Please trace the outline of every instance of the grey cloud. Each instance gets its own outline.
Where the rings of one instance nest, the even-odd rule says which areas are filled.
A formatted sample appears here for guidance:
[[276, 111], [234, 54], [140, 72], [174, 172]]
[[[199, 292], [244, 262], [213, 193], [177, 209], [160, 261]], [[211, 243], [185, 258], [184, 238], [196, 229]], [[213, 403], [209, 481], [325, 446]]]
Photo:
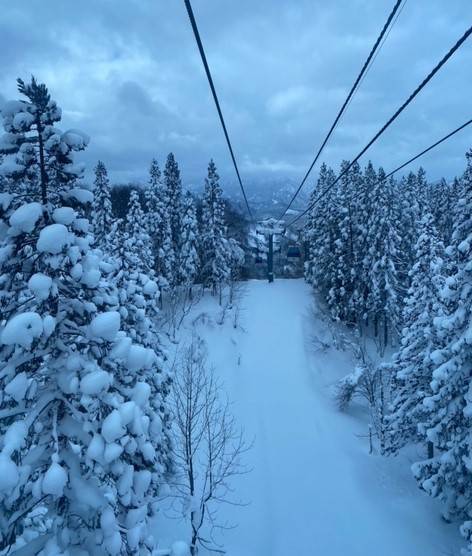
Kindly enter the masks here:
[[[114, 180], [145, 179], [150, 158], [157, 155], [162, 162], [168, 151], [173, 150], [182, 167], [184, 181], [202, 181], [209, 157], [214, 157], [222, 175], [233, 179], [231, 164], [182, 1], [129, 0], [68, 2], [29, 0], [19, 3], [4, 3], [0, 32], [0, 94], [7, 98], [15, 97], [15, 78], [33, 73], [48, 84], [52, 94], [64, 111], [63, 127], [80, 127], [93, 137], [83, 159], [91, 169], [98, 158], [104, 159]], [[288, 175], [301, 178], [337, 112], [391, 8], [392, 0], [338, 0], [331, 2], [308, 0], [239, 0], [193, 0], [194, 8], [237, 157], [245, 175]], [[323, 159], [337, 167], [341, 160], [353, 157], [460, 35], [470, 19], [470, 0], [452, 0], [445, 11], [443, 0], [420, 0], [408, 3], [324, 153]], [[466, 120], [470, 111], [470, 68], [472, 64], [472, 39], [462, 49], [369, 152], [374, 161], [388, 170]], [[470, 135], [465, 132], [422, 161], [431, 177], [454, 174], [463, 170], [463, 154], [470, 145]]]

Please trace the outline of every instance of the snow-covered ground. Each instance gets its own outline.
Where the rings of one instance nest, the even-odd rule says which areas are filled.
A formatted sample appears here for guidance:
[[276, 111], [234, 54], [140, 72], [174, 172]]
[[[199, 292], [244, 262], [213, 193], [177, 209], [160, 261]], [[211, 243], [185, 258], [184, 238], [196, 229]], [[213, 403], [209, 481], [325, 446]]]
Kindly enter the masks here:
[[356, 406], [348, 413], [340, 413], [332, 400], [333, 383], [353, 370], [353, 363], [348, 352], [332, 348], [317, 351], [312, 342], [313, 334], [329, 339], [326, 323], [313, 316], [311, 289], [301, 280], [278, 280], [270, 285], [264, 281], [250, 281], [245, 286], [239, 330], [234, 328], [229, 320], [221, 326], [216, 323], [219, 310], [214, 299], [206, 297], [187, 320], [181, 335], [183, 341], [188, 337], [194, 318], [202, 312], [209, 317], [198, 319], [198, 331], [208, 344], [209, 357], [234, 403], [233, 410], [254, 445], [245, 458], [253, 471], [234, 480], [235, 498], [248, 504], [244, 506], [221, 506], [221, 519], [239, 526], [225, 531], [219, 536], [229, 556], [440, 556], [458, 554], [460, 542], [457, 526], [444, 523], [441, 519], [438, 505], [418, 490], [409, 470], [415, 454], [392, 459], [368, 454], [367, 432], [368, 416], [361, 406]]

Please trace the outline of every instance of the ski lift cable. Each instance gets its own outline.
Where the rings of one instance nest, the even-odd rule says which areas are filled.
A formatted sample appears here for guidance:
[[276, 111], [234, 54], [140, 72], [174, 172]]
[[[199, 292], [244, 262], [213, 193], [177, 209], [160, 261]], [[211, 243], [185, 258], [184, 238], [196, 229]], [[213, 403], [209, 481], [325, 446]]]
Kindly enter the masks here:
[[[407, 2], [407, 0], [405, 0], [398, 12], [396, 16], [385, 35], [375, 54], [369, 64], [356, 89], [356, 93], [358, 89], [359, 89], [370, 70], [382, 48], [389, 36], [391, 31], [395, 25], [401, 14], [402, 13]], [[352, 96], [347, 105], [345, 110], [348, 109], [352, 101], [353, 97]], [[340, 123], [338, 122], [335, 127], [334, 132]]]
[[280, 217], [281, 220], [290, 208], [303, 187], [308, 177], [319, 158], [324, 148], [355, 93], [363, 77], [367, 72], [375, 54], [381, 43], [391, 23], [403, 0], [396, 0], [395, 4], [373, 46], [367, 58], [350, 91], [338, 113], [332, 125], [320, 147], [315, 157], [294, 194], [293, 195], [284, 211]]
[[[416, 160], [453, 136], [471, 124], [472, 124], [472, 118], [466, 122], [443, 137], [419, 153], [391, 171], [381, 180], [379, 180], [371, 186], [374, 187], [408, 165]], [[323, 193], [312, 203], [311, 208], [315, 205], [317, 201], [321, 199], [323, 195], [329, 191], [334, 184], [334, 181]], [[436, 183], [442, 181], [439, 179], [429, 183]], [[300, 217], [304, 214], [302, 214], [298, 217]]]
[[469, 37], [472, 33], [472, 27], [471, 25], [462, 36], [451, 48], [410, 95], [406, 100], [395, 112], [367, 144], [339, 175], [320, 195], [311, 202], [308, 207], [288, 224], [288, 226], [292, 225], [310, 211], [319, 200], [333, 188], [336, 184], [351, 168], [372, 145], [398, 117], [414, 99], [444, 65], [462, 45]]
[[251, 220], [254, 220], [240, 174], [232, 146], [218, 98], [203, 46], [194, 15], [190, 0], [184, 0], [185, 5], [195, 38], [202, 61], [213, 97], [224, 134], [234, 167], [247, 210]]
[[472, 123], [472, 118], [431, 145], [410, 159], [387, 174], [384, 179], [388, 178], [411, 163], [419, 158], [439, 145]]
[[[472, 123], [472, 118], [431, 145], [416, 155], [387, 174], [385, 176], [382, 180], [378, 180], [371, 186], [374, 187], [408, 165], [436, 147]], [[442, 182], [442, 178], [437, 180], [429, 181], [429, 184], [432, 185]], [[361, 248], [363, 249], [366, 244], [368, 240], [366, 235], [362, 244]]]

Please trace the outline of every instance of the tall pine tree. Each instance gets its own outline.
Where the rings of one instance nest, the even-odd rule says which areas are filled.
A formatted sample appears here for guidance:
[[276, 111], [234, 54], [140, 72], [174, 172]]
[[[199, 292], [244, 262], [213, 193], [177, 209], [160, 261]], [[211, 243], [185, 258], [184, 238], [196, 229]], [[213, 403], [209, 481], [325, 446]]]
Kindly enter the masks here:
[[228, 246], [225, 238], [224, 205], [221, 188], [215, 163], [211, 160], [208, 167], [208, 175], [205, 181], [205, 187], [202, 206], [201, 241], [202, 267], [202, 279], [204, 284], [212, 289], [213, 293], [220, 292], [220, 298], [223, 283], [229, 277], [228, 254]]
[[199, 269], [198, 242], [198, 225], [194, 200], [190, 192], [186, 192], [183, 202], [183, 213], [180, 244], [181, 248], [179, 254], [179, 282], [191, 291], [192, 286], [195, 282], [198, 275]]
[[174, 250], [178, 250], [181, 235], [182, 215], [182, 187], [179, 167], [172, 152], [168, 154], [164, 172], [164, 184], [167, 203], [167, 210], [169, 214], [172, 239]]
[[423, 422], [426, 411], [424, 400], [431, 395], [430, 383], [432, 379], [433, 363], [431, 355], [438, 347], [437, 334], [433, 323], [435, 318], [440, 316], [442, 306], [439, 295], [442, 284], [442, 266], [444, 254], [444, 248], [440, 240], [431, 214], [426, 212], [419, 225], [419, 235], [415, 248], [415, 262], [410, 272], [410, 286], [406, 300], [403, 317], [404, 327], [402, 333], [401, 346], [392, 363], [394, 393], [391, 412], [388, 419], [388, 451], [395, 452], [409, 442], [425, 440], [418, 430], [418, 424]]
[[455, 274], [447, 278], [442, 294], [446, 315], [435, 318], [435, 325], [442, 346], [431, 355], [435, 367], [432, 374], [431, 393], [424, 402], [427, 413], [420, 426], [426, 437], [435, 446], [435, 456], [417, 464], [413, 469], [421, 487], [432, 496], [442, 499], [445, 504], [445, 514], [447, 518], [458, 518], [466, 520], [462, 530], [470, 544], [468, 553], [472, 553], [472, 476], [470, 472], [472, 465], [472, 444], [470, 434], [472, 423], [472, 400], [470, 394], [472, 379], [472, 337], [470, 324], [472, 317], [472, 150], [467, 155], [467, 168], [462, 179], [462, 189], [458, 204], [450, 254], [454, 259]]
[[113, 221], [110, 184], [107, 172], [105, 165], [102, 161], [98, 161], [95, 171], [94, 194], [94, 198], [92, 208], [92, 219], [93, 229], [96, 245], [103, 249], [109, 249], [109, 235], [111, 231]]

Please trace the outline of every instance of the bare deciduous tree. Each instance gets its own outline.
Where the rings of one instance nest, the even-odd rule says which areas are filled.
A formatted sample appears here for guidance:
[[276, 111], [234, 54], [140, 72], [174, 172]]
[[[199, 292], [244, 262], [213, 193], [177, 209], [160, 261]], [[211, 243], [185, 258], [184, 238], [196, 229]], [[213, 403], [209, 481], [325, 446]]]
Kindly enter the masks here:
[[[241, 502], [231, 499], [232, 489], [230, 483], [231, 478], [248, 472], [247, 467], [241, 462], [241, 458], [250, 447], [245, 441], [242, 433], [230, 411], [229, 402], [222, 399], [222, 391], [221, 384], [215, 377], [212, 369], [208, 368], [204, 344], [200, 338], [194, 336], [190, 345], [184, 350], [176, 369], [173, 392], [174, 396], [174, 406], [175, 434], [174, 443], [175, 459], [179, 476], [177, 486], [178, 496], [190, 520], [191, 534], [190, 546], [192, 555], [197, 554], [199, 545], [216, 552], [223, 552], [215, 540], [213, 533], [217, 529], [228, 527], [218, 522], [217, 509], [219, 504], [224, 503], [242, 506]], [[209, 525], [208, 538], [203, 537], [203, 530], [205, 524]]]
[[199, 302], [201, 298], [200, 292], [196, 295], [187, 287], [176, 287], [165, 294], [165, 303], [160, 313], [160, 322], [167, 332], [171, 341], [176, 343], [176, 336], [185, 318]]

